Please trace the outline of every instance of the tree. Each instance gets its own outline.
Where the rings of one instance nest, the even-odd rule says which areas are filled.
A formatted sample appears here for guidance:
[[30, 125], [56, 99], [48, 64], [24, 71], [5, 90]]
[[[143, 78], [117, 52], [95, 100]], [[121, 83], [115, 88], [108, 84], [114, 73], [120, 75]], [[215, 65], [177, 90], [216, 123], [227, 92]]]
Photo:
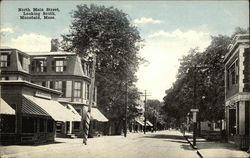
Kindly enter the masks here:
[[[196, 104], [200, 110], [198, 117], [199, 121], [207, 120], [212, 121], [216, 121], [220, 120], [224, 118], [224, 65], [223, 61], [224, 57], [228, 50], [227, 49], [232, 39], [227, 36], [217, 35], [219, 36], [211, 36], [212, 40], [211, 44], [207, 47], [205, 51], [200, 52], [196, 49], [191, 49], [188, 55], [184, 56], [180, 61], [180, 65], [177, 76], [177, 79], [173, 85], [170, 89], [166, 91], [167, 93], [164, 99], [164, 105], [163, 109], [168, 117], [176, 119], [177, 123], [183, 122], [187, 114], [193, 106], [194, 89], [194, 85], [196, 85]], [[194, 69], [195, 66], [199, 67], [201, 66], [205, 68], [199, 69], [201, 68]], [[238, 31], [242, 33], [242, 29], [237, 29]], [[194, 83], [194, 77], [196, 77], [196, 83]]]
[[161, 109], [163, 105], [163, 103], [162, 103], [158, 100], [148, 100], [147, 103], [146, 110], [146, 114], [147, 120], [149, 120], [152, 124], [153, 122], [154, 127], [158, 128], [160, 126], [164, 126], [165, 124], [164, 116], [162, 115], [161, 110]]
[[[61, 48], [66, 51], [71, 51], [75, 52], [87, 60], [91, 60], [91, 54], [96, 54], [96, 84], [98, 89], [97, 100], [98, 105], [107, 117], [116, 124], [116, 133], [119, 133], [120, 125], [124, 117], [124, 105], [125, 83], [128, 82], [129, 95], [133, 94], [137, 89], [134, 88], [134, 82], [137, 80], [135, 74], [138, 68], [139, 63], [143, 61], [143, 59], [139, 57], [138, 52], [142, 41], [139, 32], [135, 26], [131, 25], [128, 15], [122, 11], [111, 7], [98, 6], [91, 4], [90, 6], [86, 5], [78, 5], [76, 9], [71, 13], [73, 20], [70, 29], [70, 34], [62, 35], [63, 39], [61, 43]], [[137, 106], [132, 102], [133, 107]], [[130, 97], [130, 99], [135, 99], [137, 98]]]

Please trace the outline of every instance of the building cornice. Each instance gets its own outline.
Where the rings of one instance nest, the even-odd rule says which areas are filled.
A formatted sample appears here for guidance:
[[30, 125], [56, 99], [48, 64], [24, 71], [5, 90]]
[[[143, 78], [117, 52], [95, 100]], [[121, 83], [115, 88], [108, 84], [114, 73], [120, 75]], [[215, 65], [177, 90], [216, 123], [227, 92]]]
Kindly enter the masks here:
[[231, 97], [226, 99], [226, 104], [224, 105], [228, 106], [237, 103], [235, 102], [244, 101], [250, 101], [250, 92], [241, 92], [239, 93], [238, 93], [232, 96]]

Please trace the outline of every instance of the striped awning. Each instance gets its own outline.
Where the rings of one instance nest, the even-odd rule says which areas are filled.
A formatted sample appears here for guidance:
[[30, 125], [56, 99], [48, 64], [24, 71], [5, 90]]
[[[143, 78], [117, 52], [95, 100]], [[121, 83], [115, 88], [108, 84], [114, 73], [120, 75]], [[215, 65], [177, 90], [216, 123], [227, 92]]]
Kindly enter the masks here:
[[50, 116], [45, 110], [38, 105], [32, 101], [23, 96], [22, 108], [21, 112], [22, 110], [22, 113], [26, 114], [39, 115], [46, 116]]
[[67, 104], [66, 107], [67, 108], [75, 115], [71, 116], [73, 117], [74, 121], [81, 121], [81, 116], [79, 114], [74, 108], [71, 104]]
[[43, 109], [44, 111], [56, 121], [64, 121], [62, 122], [69, 121], [78, 121], [80, 120], [75, 120], [76, 116], [75, 118], [76, 115], [71, 111], [58, 102], [53, 100], [49, 100], [40, 98], [27, 95], [22, 95], [31, 102]]
[[1, 98], [0, 101], [0, 114], [15, 115], [15, 110], [9, 105]]
[[[91, 115], [90, 119], [92, 120], [96, 120], [100, 122], [108, 122], [109, 120], [96, 108], [92, 107], [91, 110]], [[88, 107], [84, 107], [85, 110], [83, 111], [87, 112]]]

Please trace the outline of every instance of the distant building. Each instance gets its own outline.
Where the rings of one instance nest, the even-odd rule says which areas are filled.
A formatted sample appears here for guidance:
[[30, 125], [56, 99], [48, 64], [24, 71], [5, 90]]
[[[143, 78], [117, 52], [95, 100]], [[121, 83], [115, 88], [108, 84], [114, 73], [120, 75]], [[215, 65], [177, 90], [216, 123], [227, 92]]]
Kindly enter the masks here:
[[234, 37], [233, 42], [229, 47], [229, 50], [224, 59], [225, 65], [225, 92], [226, 126], [227, 135], [229, 141], [234, 143], [243, 149], [244, 148], [248, 149], [249, 145], [250, 115], [250, 62], [249, 39], [249, 34], [239, 34]]

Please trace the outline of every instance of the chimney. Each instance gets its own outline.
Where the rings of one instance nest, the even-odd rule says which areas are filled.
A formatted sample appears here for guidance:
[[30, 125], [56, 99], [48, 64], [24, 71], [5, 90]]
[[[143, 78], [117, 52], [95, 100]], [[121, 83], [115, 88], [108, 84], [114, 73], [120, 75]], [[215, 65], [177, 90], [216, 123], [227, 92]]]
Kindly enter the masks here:
[[59, 48], [59, 44], [58, 39], [51, 39], [51, 48], [50, 52], [57, 52], [59, 50], [58, 46]]

